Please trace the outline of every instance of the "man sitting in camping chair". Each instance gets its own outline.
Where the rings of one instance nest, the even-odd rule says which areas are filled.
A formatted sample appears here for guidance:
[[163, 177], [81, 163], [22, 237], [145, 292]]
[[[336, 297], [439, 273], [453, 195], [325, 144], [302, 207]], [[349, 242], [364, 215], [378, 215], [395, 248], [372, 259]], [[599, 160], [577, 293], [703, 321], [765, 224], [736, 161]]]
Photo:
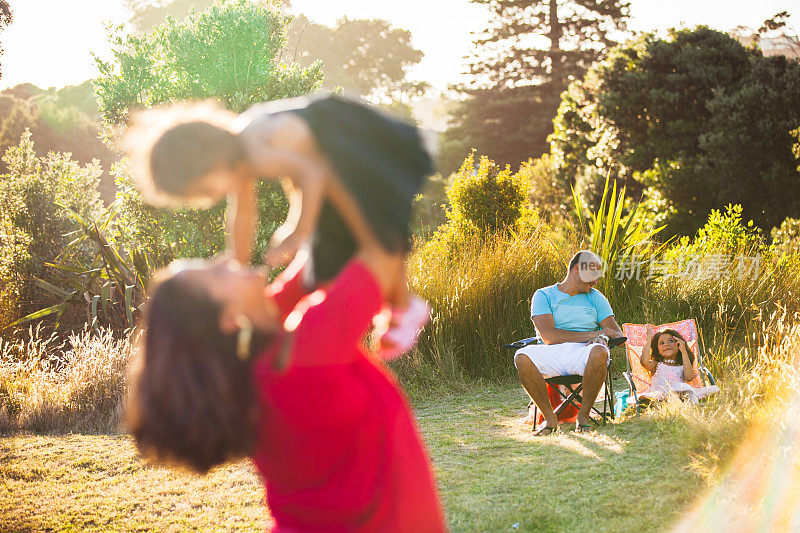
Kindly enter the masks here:
[[531, 318], [543, 344], [530, 345], [516, 351], [514, 361], [521, 383], [544, 417], [544, 423], [534, 431], [536, 435], [548, 435], [558, 429], [558, 421], [549, 400], [545, 379], [556, 376], [571, 375], [583, 375], [581, 406], [577, 414], [576, 431], [580, 432], [587, 431], [591, 408], [606, 378], [610, 351], [608, 345], [609, 338], [622, 337], [622, 331], [616, 321], [611, 307], [604, 295], [594, 288], [602, 274], [602, 263], [600, 257], [589, 251], [583, 250], [576, 253], [569, 262], [567, 275], [563, 281], [537, 290], [533, 297], [531, 307]]

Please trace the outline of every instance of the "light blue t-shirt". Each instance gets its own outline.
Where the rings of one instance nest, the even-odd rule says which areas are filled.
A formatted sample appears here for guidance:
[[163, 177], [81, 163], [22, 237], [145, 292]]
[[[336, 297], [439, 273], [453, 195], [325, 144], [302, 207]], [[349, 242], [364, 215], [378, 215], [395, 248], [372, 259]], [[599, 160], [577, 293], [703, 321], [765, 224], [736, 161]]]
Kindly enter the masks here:
[[600, 329], [599, 323], [606, 318], [613, 315], [613, 311], [606, 297], [599, 291], [593, 288], [587, 293], [581, 293], [571, 296], [558, 289], [557, 283], [537, 290], [534, 294], [531, 305], [531, 318], [538, 315], [553, 314], [555, 328], [572, 331], [590, 331]]

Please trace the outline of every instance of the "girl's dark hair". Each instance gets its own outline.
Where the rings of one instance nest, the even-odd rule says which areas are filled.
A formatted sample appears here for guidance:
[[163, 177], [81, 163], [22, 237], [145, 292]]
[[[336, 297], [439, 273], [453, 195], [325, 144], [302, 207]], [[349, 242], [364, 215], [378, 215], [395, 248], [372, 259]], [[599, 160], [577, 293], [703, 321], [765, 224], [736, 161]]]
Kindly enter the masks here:
[[244, 159], [244, 148], [238, 136], [222, 127], [202, 120], [198, 120], [175, 125], [164, 131], [152, 146], [149, 156], [149, 170], [155, 189], [170, 196], [181, 197], [191, 193], [192, 188], [196, 181], [211, 172], [220, 169], [232, 168], [236, 163]]
[[[658, 341], [660, 337], [665, 334], [668, 334], [676, 338], [686, 341], [678, 331], [671, 329], [666, 329], [655, 333], [650, 343], [651, 351], [651, 358], [657, 362], [662, 362], [663, 358], [658, 349]], [[691, 363], [694, 364], [694, 355], [687, 342], [687, 351]], [[683, 364], [682, 351], [679, 350], [675, 360], [679, 364]]]
[[[248, 455], [252, 450], [259, 409], [251, 374], [252, 358], [243, 361], [236, 354], [236, 334], [223, 334], [219, 329], [220, 303], [212, 299], [204, 288], [177, 274], [163, 280], [152, 288], [143, 319], [138, 363], [132, 374], [131, 391], [128, 407], [128, 426], [141, 453], [160, 462], [181, 464], [201, 473], [228, 460]], [[250, 353], [259, 353], [271, 339], [266, 335], [255, 332]]]

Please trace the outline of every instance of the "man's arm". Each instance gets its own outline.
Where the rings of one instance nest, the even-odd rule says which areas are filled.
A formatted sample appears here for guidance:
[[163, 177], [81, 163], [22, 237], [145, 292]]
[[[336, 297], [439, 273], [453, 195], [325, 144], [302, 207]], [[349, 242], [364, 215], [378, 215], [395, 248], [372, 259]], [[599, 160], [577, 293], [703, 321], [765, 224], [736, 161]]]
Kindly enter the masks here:
[[601, 331], [597, 330], [582, 332], [559, 329], [555, 328], [553, 314], [533, 315], [532, 320], [543, 341], [547, 344], [557, 344], [567, 342], [588, 342], [595, 339]]
[[622, 332], [615, 320], [613, 315], [608, 317], [600, 322], [601, 329], [582, 332], [559, 329], [555, 328], [553, 314], [533, 315], [532, 320], [543, 341], [547, 344], [557, 344], [567, 342], [589, 342], [595, 340], [599, 334], [604, 334], [611, 338], [622, 336]]
[[607, 335], [610, 338], [615, 338], [620, 337], [624, 335], [622, 330], [616, 321], [614, 316], [612, 315], [604, 319], [599, 322], [601, 329], [600, 333]]

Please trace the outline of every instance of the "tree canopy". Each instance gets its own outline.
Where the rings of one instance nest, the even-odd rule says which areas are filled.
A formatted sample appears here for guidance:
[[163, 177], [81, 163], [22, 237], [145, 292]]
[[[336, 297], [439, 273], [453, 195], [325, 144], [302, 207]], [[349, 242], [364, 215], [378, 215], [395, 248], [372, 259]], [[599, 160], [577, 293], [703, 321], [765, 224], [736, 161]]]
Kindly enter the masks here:
[[384, 99], [417, 92], [425, 88], [427, 84], [406, 80], [406, 69], [422, 60], [423, 53], [412, 46], [410, 31], [393, 27], [385, 20], [348, 19], [343, 17], [333, 28], [312, 22], [303, 15], [298, 15], [289, 26], [287, 43], [282, 53], [284, 59], [309, 67], [317, 60], [322, 60], [324, 76], [323, 86], [327, 88], [339, 87], [378, 99]]
[[[103, 169], [108, 171], [117, 158], [117, 154], [112, 151], [100, 140], [98, 124], [99, 116], [91, 82], [87, 81], [77, 86], [69, 86], [59, 89], [41, 89], [31, 84], [21, 84], [0, 92], [0, 155], [9, 148], [17, 145], [26, 129], [31, 132], [37, 155], [43, 156], [50, 152], [69, 152], [74, 160], [86, 165], [96, 158], [100, 160]], [[109, 200], [113, 199], [113, 181], [109, 175], [104, 173], [101, 179], [101, 187], [104, 199]], [[0, 162], [0, 173], [4, 173], [7, 169], [4, 163]]]
[[214, 5], [204, 12], [193, 14], [182, 20], [170, 18], [151, 32], [143, 35], [121, 35], [119, 30], [110, 36], [113, 52], [112, 60], [97, 59], [100, 76], [94, 81], [101, 113], [107, 122], [114, 124], [124, 121], [129, 110], [180, 100], [215, 98], [227, 109], [241, 111], [255, 103], [304, 94], [319, 85], [322, 76], [321, 64], [317, 62], [306, 68], [277, 62], [276, 58], [286, 40], [286, 29], [289, 19], [274, 4], [254, 3], [243, 0], [228, 0]]
[[[13, 19], [13, 15], [8, 0], [0, 0], [0, 32], [11, 23]], [[0, 45], [0, 55], [2, 55], [3, 51], [2, 45]], [[2, 78], [2, 71], [0, 68], [0, 78]]]
[[591, 69], [582, 79], [572, 83], [562, 100], [550, 140], [556, 168], [565, 189], [576, 183], [588, 199], [603, 193], [598, 187], [608, 173], [624, 182], [629, 191], [643, 192], [653, 215], [669, 224], [668, 233], [692, 234], [711, 211], [731, 203], [742, 204], [744, 215], [766, 230], [800, 208], [799, 180], [793, 160], [790, 131], [800, 124], [800, 71], [797, 63], [782, 56], [765, 58], [756, 50], [748, 50], [730, 36], [703, 26], [693, 29], [673, 30], [665, 40], [649, 33], [610, 52], [609, 57]]
[[578, 0], [563, 2], [551, 0], [471, 0], [487, 7], [493, 14], [493, 24], [475, 40], [477, 51], [469, 66], [469, 81], [455, 88], [466, 98], [452, 116], [452, 128], [448, 131], [449, 149], [460, 153], [447, 158], [457, 163], [471, 147], [502, 164], [516, 164], [547, 151], [546, 137], [552, 130], [552, 122], [559, 104], [559, 96], [571, 79], [581, 76], [606, 48], [614, 44], [613, 32], [625, 29], [625, 20], [628, 15], [628, 2], [624, 0]]
[[[111, 126], [125, 123], [130, 111], [176, 101], [215, 98], [226, 109], [239, 112], [259, 102], [303, 95], [319, 85], [322, 77], [321, 62], [316, 62], [306, 68], [278, 61], [279, 52], [285, 44], [286, 28], [290, 18], [282, 14], [277, 2], [257, 3], [241, 0], [227, 0], [215, 4], [204, 12], [193, 13], [181, 20], [170, 18], [147, 34], [111, 35], [113, 58], [108, 60], [97, 58], [101, 77], [94, 81], [103, 120]], [[222, 249], [224, 237], [221, 205], [212, 210], [175, 212], [157, 209], [144, 205], [129, 176], [121, 169], [117, 179], [120, 220], [129, 241], [144, 243], [162, 264], [176, 256], [210, 255]], [[260, 259], [271, 233], [286, 214], [286, 202], [280, 189], [274, 182], [261, 183], [259, 190], [260, 224], [258, 228], [256, 256]]]

